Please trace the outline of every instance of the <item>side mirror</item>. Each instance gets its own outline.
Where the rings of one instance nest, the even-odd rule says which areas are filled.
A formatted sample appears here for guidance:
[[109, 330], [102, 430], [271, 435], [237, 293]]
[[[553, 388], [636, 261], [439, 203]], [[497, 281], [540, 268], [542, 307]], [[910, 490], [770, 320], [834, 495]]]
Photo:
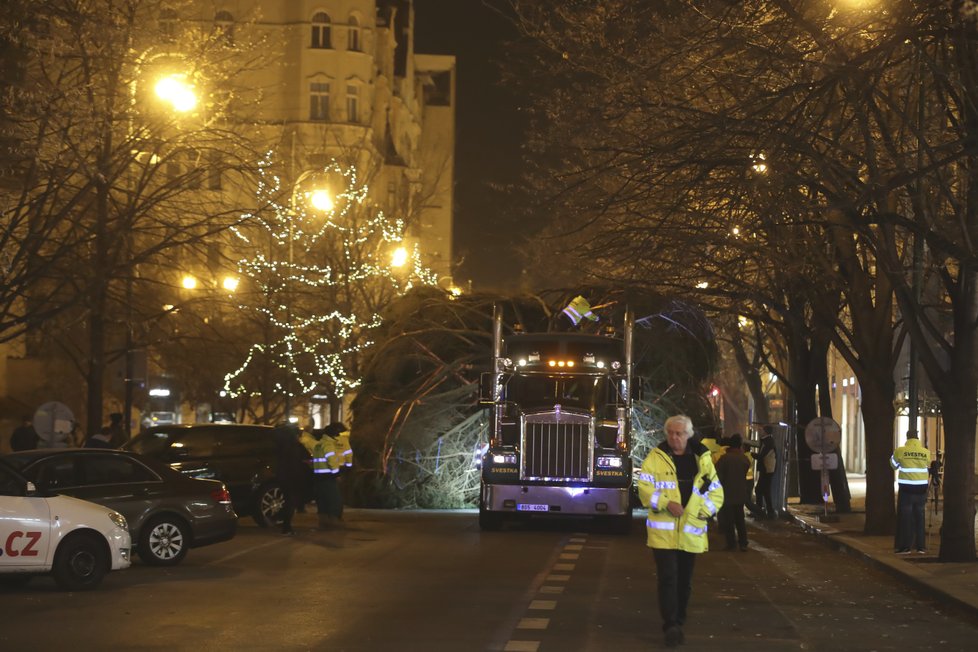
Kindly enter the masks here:
[[492, 372], [482, 372], [480, 376], [479, 397], [479, 404], [483, 406], [494, 405], [493, 387], [495, 374]]

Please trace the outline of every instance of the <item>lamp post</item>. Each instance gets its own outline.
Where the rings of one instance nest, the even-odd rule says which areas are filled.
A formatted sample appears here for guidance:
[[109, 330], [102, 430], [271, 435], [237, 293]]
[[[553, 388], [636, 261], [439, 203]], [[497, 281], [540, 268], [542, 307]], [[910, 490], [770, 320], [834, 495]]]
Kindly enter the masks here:
[[[133, 299], [133, 283], [135, 271], [135, 263], [131, 263], [126, 278], [125, 296], [126, 306], [126, 322], [124, 388], [124, 430], [127, 440], [132, 435], [132, 424], [131, 420], [134, 401], [135, 369], [135, 356], [132, 307]], [[177, 113], [186, 113], [191, 111], [197, 106], [197, 97], [193, 86], [183, 74], [169, 74], [160, 78], [154, 86], [155, 96], [165, 103], [169, 109]], [[132, 122], [136, 104], [136, 78], [130, 85], [130, 112], [128, 136], [130, 141], [136, 133]], [[132, 261], [133, 246], [131, 228], [126, 231], [125, 243], [128, 260]], [[137, 73], [145, 62], [141, 58], [136, 62]]]
[[[287, 214], [287, 269], [286, 306], [287, 320], [290, 338], [295, 338], [294, 299], [294, 291], [292, 277], [294, 262], [295, 221], [297, 216], [300, 196], [304, 196], [307, 203], [318, 212], [327, 213], [333, 210], [334, 202], [332, 194], [326, 188], [314, 188], [306, 192], [302, 192], [302, 184], [319, 172], [312, 170], [306, 170], [294, 182]], [[290, 364], [292, 359], [288, 358], [286, 362], [286, 370], [284, 417], [287, 421], [291, 421], [292, 415], [293, 371]]]

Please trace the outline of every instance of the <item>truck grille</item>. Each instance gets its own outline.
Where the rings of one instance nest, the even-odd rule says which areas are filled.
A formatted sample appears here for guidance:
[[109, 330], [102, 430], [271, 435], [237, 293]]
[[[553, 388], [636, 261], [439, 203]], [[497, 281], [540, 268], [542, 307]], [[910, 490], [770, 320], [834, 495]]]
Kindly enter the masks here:
[[593, 444], [590, 439], [590, 426], [591, 420], [589, 416], [554, 412], [525, 416], [522, 479], [527, 480], [590, 480], [592, 461]]

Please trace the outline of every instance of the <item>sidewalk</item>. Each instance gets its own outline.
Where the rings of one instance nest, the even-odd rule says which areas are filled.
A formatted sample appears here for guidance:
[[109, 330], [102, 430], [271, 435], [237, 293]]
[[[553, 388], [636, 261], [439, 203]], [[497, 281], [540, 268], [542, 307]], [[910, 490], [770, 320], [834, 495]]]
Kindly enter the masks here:
[[837, 549], [860, 555], [878, 567], [903, 578], [920, 590], [945, 602], [963, 609], [978, 619], [978, 563], [938, 563], [937, 556], [940, 546], [939, 533], [941, 513], [935, 515], [933, 503], [927, 503], [927, 532], [928, 555], [897, 556], [893, 551], [893, 536], [868, 536], [863, 533], [865, 521], [865, 481], [863, 476], [849, 475], [852, 514], [834, 514], [834, 504], [829, 504], [828, 512], [830, 517], [837, 518], [837, 522], [821, 522], [820, 517], [826, 512], [823, 506], [793, 504], [789, 498], [788, 515], [805, 530], [820, 537]]

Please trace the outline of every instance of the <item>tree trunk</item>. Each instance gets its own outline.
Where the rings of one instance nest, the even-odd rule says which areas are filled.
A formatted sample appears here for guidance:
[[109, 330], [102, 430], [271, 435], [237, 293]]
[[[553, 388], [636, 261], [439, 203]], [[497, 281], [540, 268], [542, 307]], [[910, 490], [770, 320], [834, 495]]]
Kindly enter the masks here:
[[96, 434], [102, 426], [102, 418], [105, 365], [105, 341], [104, 292], [96, 292], [101, 297], [94, 297], [93, 305], [90, 310], [89, 320], [89, 352], [88, 367], [86, 371], [87, 392], [86, 421], [86, 437]]
[[815, 387], [817, 382], [814, 372], [817, 366], [813, 362], [817, 355], [826, 356], [827, 344], [810, 344], [801, 338], [790, 338], [789, 346], [791, 359], [790, 382], [796, 408], [796, 446], [799, 499], [802, 504], [823, 504], [821, 485], [821, 473], [812, 469], [811, 458], [814, 452], [809, 448], [804, 436], [805, 426], [818, 416]]
[[893, 426], [895, 415], [892, 399], [892, 394], [881, 391], [874, 391], [872, 385], [863, 386], [861, 410], [865, 427], [867, 465], [866, 472], [866, 514], [864, 533], [874, 535], [890, 535], [894, 533], [896, 520], [893, 485], [894, 475], [889, 463], [893, 448]]
[[971, 387], [971, 400], [966, 400], [965, 391], [953, 404], [945, 402], [944, 418], [945, 434], [943, 523], [941, 533], [940, 560], [950, 562], [972, 562], [976, 559], [975, 538], [975, 474], [974, 467], [976, 414], [974, 396], [975, 388]]

